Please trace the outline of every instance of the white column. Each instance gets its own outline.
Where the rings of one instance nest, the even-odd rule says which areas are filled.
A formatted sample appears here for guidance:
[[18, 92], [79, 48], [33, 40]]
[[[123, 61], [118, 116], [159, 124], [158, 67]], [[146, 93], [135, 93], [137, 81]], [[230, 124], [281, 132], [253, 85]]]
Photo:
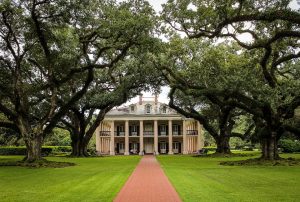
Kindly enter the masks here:
[[129, 122], [127, 119], [125, 122], [125, 150], [124, 155], [129, 155]]
[[169, 120], [168, 123], [168, 128], [169, 142], [169, 150], [168, 154], [173, 154], [173, 142], [172, 138], [173, 134], [172, 129], [172, 120]]
[[115, 155], [115, 150], [114, 135], [114, 121], [111, 121], [111, 125], [110, 138], [110, 155]]
[[183, 130], [183, 154], [187, 154], [187, 141], [186, 126], [186, 122], [187, 121], [183, 120], [183, 128], [182, 126]]
[[157, 155], [159, 154], [158, 149], [158, 124], [157, 120], [154, 120], [154, 154]]
[[100, 124], [97, 128], [95, 132], [96, 138], [96, 150], [98, 155], [100, 155], [100, 132], [99, 134], [100, 130], [100, 128], [101, 122]]
[[197, 138], [198, 142], [197, 140], [197, 150], [199, 150], [203, 148], [204, 146], [204, 139], [202, 130], [202, 126], [201, 126], [200, 122], [197, 121], [197, 129], [198, 133]]
[[143, 150], [144, 152], [144, 148], [143, 133], [143, 129], [144, 131], [143, 126], [143, 122], [141, 119], [140, 122], [139, 132], [140, 138], [140, 150], [139, 154], [142, 155], [144, 154]]

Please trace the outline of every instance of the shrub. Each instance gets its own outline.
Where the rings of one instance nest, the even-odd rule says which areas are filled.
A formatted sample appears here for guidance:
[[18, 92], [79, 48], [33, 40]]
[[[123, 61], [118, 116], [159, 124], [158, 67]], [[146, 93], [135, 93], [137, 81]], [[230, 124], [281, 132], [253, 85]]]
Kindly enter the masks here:
[[216, 147], [204, 147], [204, 149], [206, 149], [208, 151], [215, 152], [216, 151]]
[[[42, 149], [42, 156], [47, 156], [51, 154], [66, 153], [71, 152], [71, 147], [69, 146], [43, 146]], [[26, 155], [27, 151], [26, 147], [23, 146], [19, 147], [10, 146], [6, 147], [0, 147], [0, 155]]]
[[290, 139], [283, 139], [279, 141], [279, 146], [282, 148], [283, 152], [287, 153], [300, 152], [300, 143], [299, 141], [295, 141]]

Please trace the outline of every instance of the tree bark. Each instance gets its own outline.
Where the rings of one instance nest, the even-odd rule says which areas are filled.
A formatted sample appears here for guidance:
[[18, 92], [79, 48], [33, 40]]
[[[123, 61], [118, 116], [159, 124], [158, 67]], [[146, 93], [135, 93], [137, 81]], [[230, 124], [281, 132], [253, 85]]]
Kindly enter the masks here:
[[216, 153], [223, 154], [231, 154], [229, 143], [230, 137], [224, 136], [219, 136], [217, 140], [216, 138], [217, 150], [216, 148]]
[[87, 151], [87, 143], [86, 145], [85, 141], [78, 139], [73, 139], [72, 142], [71, 147], [72, 145], [72, 151], [71, 156], [78, 157], [84, 157], [89, 156], [89, 155]]
[[25, 136], [27, 138], [24, 138], [26, 146], [27, 152], [27, 154], [25, 158], [24, 159], [25, 162], [33, 163], [34, 162], [42, 160], [42, 150], [43, 136], [40, 134], [39, 134], [32, 133]]
[[261, 140], [262, 154], [261, 159], [268, 160], [275, 160], [280, 158], [278, 152], [278, 146], [277, 148], [278, 143], [277, 136], [276, 132], [271, 132], [269, 136], [265, 137]]

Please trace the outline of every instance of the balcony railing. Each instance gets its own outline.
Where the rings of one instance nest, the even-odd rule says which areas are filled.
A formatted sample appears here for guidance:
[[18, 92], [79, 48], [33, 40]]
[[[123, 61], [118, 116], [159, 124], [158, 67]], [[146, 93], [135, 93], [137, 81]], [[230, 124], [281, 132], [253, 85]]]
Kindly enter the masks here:
[[154, 135], [154, 131], [144, 131], [143, 134], [145, 136], [153, 136]]
[[101, 136], [110, 136], [110, 131], [100, 131], [99, 134]]
[[181, 136], [182, 134], [182, 132], [180, 131], [172, 131], [173, 136]]
[[[186, 133], [188, 135], [198, 135], [198, 131], [196, 130], [187, 130]], [[101, 131], [99, 132], [100, 136], [110, 136], [111, 132], [109, 131]], [[143, 134], [145, 136], [154, 136], [154, 131], [144, 131]], [[172, 135], [175, 136], [182, 136], [183, 134], [183, 132], [181, 131], [172, 131]], [[125, 131], [115, 131], [115, 136], [125, 136]], [[136, 132], [130, 131], [129, 132], [129, 136], [140, 136], [139, 132], [135, 131]], [[164, 131], [160, 131], [158, 134], [158, 136], [168, 136], [168, 132]]]
[[115, 136], [125, 136], [125, 132], [123, 131], [115, 131]]
[[139, 136], [139, 133], [136, 131], [131, 131], [130, 133], [129, 131], [129, 136]]
[[187, 135], [198, 135], [198, 131], [196, 130], [187, 130]]
[[168, 135], [166, 131], [160, 131], [158, 135], [159, 136], [167, 136]]

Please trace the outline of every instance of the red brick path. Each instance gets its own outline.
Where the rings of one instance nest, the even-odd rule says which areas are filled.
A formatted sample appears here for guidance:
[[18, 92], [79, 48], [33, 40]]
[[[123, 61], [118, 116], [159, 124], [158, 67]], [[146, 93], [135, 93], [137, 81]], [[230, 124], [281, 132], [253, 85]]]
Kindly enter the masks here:
[[154, 156], [147, 156], [147, 155], [142, 158], [140, 162], [121, 190], [118, 194], [114, 201], [115, 202], [179, 202], [181, 201], [177, 193], [171, 184], [161, 168], [159, 164]]

